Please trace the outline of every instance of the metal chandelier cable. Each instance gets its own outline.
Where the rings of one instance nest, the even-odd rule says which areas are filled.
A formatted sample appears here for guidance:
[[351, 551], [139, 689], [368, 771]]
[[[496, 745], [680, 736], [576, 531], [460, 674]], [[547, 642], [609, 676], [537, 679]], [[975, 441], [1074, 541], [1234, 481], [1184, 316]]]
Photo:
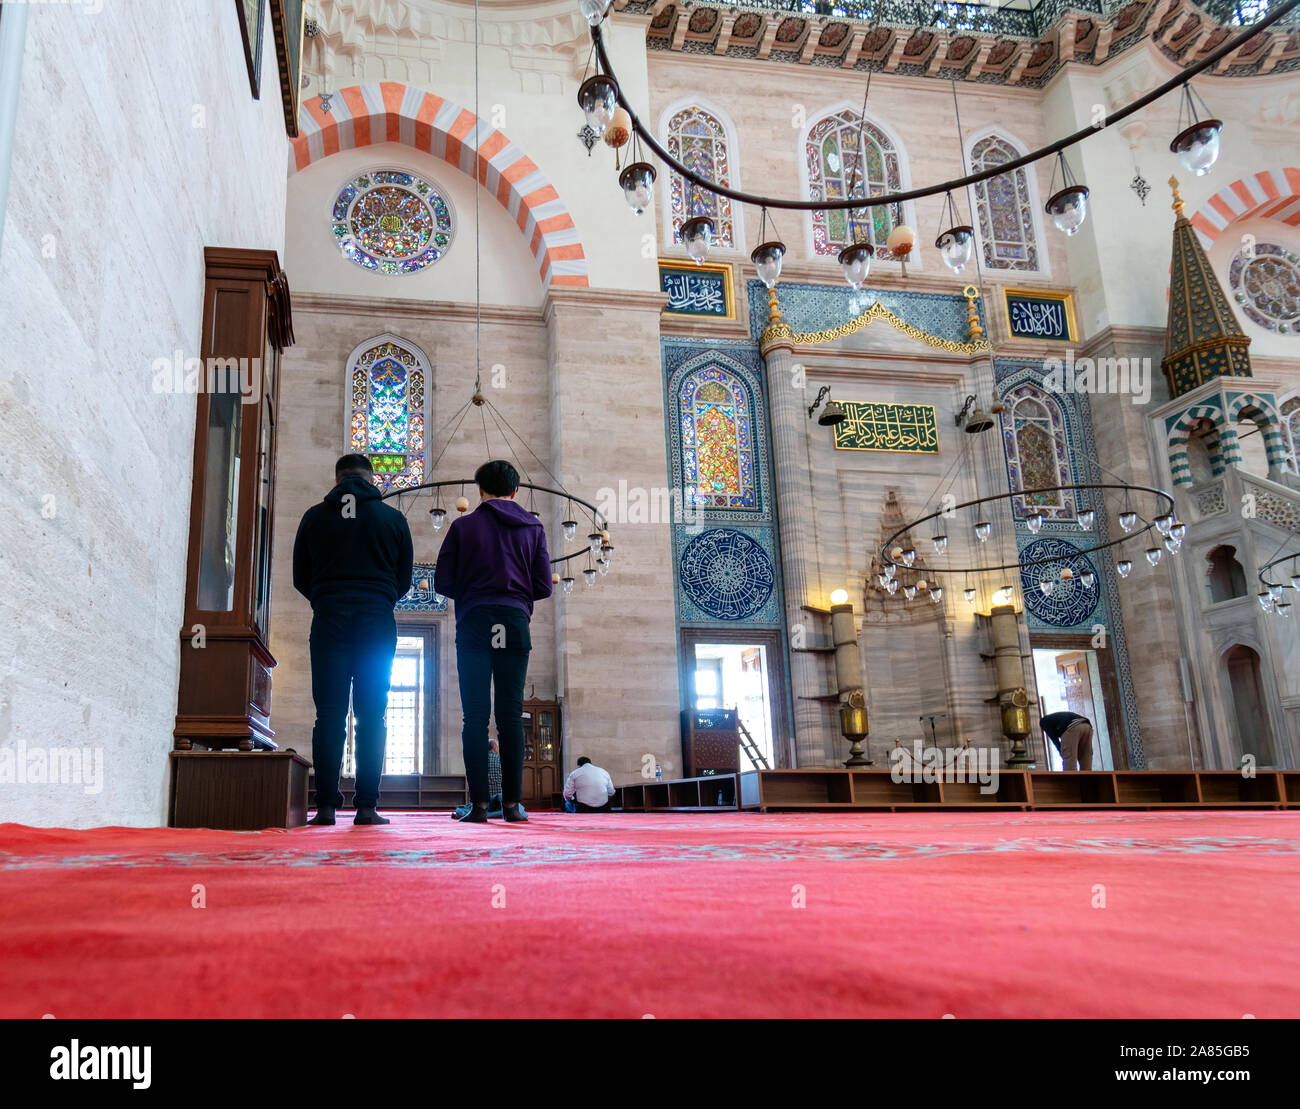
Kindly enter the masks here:
[[1099, 124], [1087, 126], [1019, 158], [937, 185], [871, 197], [808, 201], [756, 196], [704, 178], [669, 153], [637, 115], [618, 81], [606, 51], [600, 25], [591, 27], [590, 32], [603, 73], [614, 81], [617, 101], [629, 114], [632, 128], [666, 165], [684, 178], [714, 194], [761, 208], [806, 211], [850, 210], [857, 208], [896, 204], [961, 188], [1008, 173], [1060, 152], [1123, 120], [1204, 72], [1300, 7], [1300, 0], [1288, 0], [1198, 61], [1131, 103], [1111, 113]]

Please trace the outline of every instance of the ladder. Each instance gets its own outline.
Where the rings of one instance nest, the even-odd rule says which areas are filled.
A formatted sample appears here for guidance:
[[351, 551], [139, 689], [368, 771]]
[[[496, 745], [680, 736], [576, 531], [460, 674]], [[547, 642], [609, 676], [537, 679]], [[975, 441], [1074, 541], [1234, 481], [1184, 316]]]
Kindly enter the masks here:
[[770, 769], [768, 762], [743, 723], [737, 714], [737, 726], [740, 737], [740, 747], [756, 768], [763, 769]]

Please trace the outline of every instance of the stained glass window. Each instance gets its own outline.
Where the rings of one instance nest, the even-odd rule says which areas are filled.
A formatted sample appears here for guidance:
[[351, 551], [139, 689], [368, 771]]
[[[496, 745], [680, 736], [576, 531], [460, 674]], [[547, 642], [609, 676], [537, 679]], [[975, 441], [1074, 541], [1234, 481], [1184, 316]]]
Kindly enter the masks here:
[[[1011, 490], [1016, 491], [1071, 484], [1073, 479], [1065, 447], [1064, 420], [1057, 401], [1032, 385], [1024, 384], [1010, 391], [1004, 399], [1003, 430]], [[1052, 519], [1071, 519], [1074, 515], [1073, 494], [1058, 490], [1014, 498], [1016, 514], [1022, 516], [1038, 511]]]
[[717, 366], [710, 366], [686, 377], [681, 384], [679, 394], [682, 446], [684, 493], [687, 503], [706, 508], [756, 508], [753, 434], [748, 390], [742, 381]]
[[[816, 122], [804, 143], [810, 200], [846, 199], [852, 196], [869, 196], [902, 190], [898, 152], [882, 131], [849, 108]], [[902, 206], [895, 204], [858, 210], [820, 210], [812, 213], [814, 251], [820, 255], [832, 255], [854, 242], [868, 240], [878, 248], [884, 247], [892, 228], [903, 221]]]
[[387, 274], [415, 273], [437, 261], [449, 246], [454, 233], [451, 210], [438, 188], [422, 178], [405, 171], [380, 169], [363, 173], [345, 185], [336, 198], [332, 211], [332, 233], [344, 256], [370, 270]]
[[1259, 326], [1281, 334], [1300, 334], [1300, 254], [1273, 243], [1260, 242], [1238, 250], [1229, 265], [1229, 279], [1236, 302], [1243, 313]]
[[[1031, 271], [1039, 269], [1039, 250], [1036, 237], [1033, 205], [1027, 176], [1023, 167], [980, 182], [973, 186], [979, 237], [985, 266], [991, 269]], [[1009, 162], [1024, 153], [999, 136], [991, 135], [978, 141], [971, 150], [971, 172], [978, 172]]]
[[349, 451], [369, 456], [375, 472], [375, 484], [384, 491], [406, 488], [420, 484], [425, 480], [425, 405], [426, 369], [417, 353], [393, 339], [384, 339], [365, 349], [353, 360], [350, 371], [350, 424]]
[[[727, 140], [723, 123], [703, 108], [692, 106], [676, 112], [669, 120], [666, 139], [669, 152], [701, 177], [721, 185], [732, 184]], [[736, 243], [731, 199], [708, 192], [676, 173], [670, 173], [669, 200], [674, 243], [681, 243], [681, 227], [684, 221], [697, 216], [708, 216], [715, 224], [714, 245], [732, 248]]]

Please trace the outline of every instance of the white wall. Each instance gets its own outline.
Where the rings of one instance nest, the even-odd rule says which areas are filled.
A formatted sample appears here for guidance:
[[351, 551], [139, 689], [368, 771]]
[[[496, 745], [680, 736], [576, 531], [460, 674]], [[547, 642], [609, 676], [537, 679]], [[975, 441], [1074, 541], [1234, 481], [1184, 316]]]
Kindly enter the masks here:
[[[262, 53], [262, 99], [252, 100], [234, 3], [118, 0], [102, 5], [37, 4], [30, 11], [10, 193], [0, 266], [0, 578], [0, 820], [46, 825], [162, 824], [177, 692], [195, 411], [194, 397], [153, 393], [152, 362], [179, 349], [191, 357], [200, 345], [205, 245], [282, 250], [286, 141], [269, 26]], [[90, 767], [102, 758], [102, 785], [8, 783], [21, 749], [91, 748]]]

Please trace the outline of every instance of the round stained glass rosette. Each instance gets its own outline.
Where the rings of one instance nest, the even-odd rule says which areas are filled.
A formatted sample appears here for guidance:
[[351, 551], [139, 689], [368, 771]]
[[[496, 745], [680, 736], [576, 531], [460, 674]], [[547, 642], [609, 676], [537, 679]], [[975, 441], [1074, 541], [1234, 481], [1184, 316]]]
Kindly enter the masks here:
[[451, 207], [433, 184], [409, 172], [394, 170], [376, 170], [359, 175], [342, 188], [333, 206], [332, 232], [343, 254], [365, 268], [385, 274], [413, 273], [435, 263], [448, 249], [454, 233]]
[[1230, 265], [1229, 276], [1237, 304], [1250, 319], [1262, 327], [1281, 334], [1300, 334], [1300, 255], [1276, 244], [1259, 242], [1250, 250], [1239, 250]]

